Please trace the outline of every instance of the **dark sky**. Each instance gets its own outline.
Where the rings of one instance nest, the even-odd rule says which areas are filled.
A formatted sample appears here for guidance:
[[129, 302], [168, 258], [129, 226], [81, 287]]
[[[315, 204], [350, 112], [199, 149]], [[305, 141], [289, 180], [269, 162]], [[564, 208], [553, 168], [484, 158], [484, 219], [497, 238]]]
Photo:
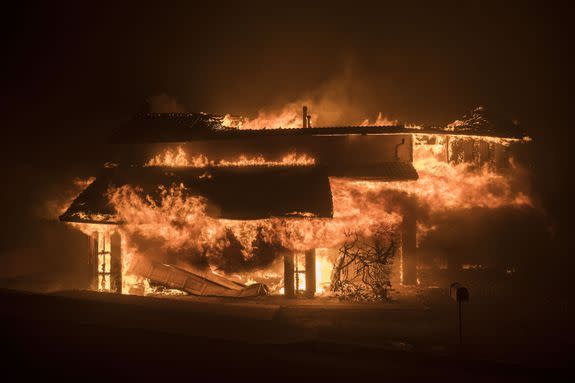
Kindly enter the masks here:
[[399, 119], [429, 124], [446, 124], [478, 105], [520, 120], [539, 145], [533, 167], [539, 193], [552, 217], [562, 223], [561, 230], [567, 234], [569, 198], [572, 190], [572, 178], [568, 169], [570, 140], [573, 135], [569, 117], [572, 73], [568, 21], [572, 20], [572, 9], [544, 4], [536, 6], [476, 2], [400, 6], [397, 2], [369, 4], [350, 2], [343, 4], [307, 2], [300, 6], [246, 5], [244, 1], [228, 8], [189, 3], [183, 7], [92, 3], [93, 8], [81, 3], [23, 7], [3, 11], [2, 78], [2, 159], [7, 187], [3, 187], [4, 221], [9, 223], [3, 234], [3, 249], [9, 240], [21, 244], [34, 221], [34, 214], [47, 195], [58, 194], [59, 186], [73, 175], [88, 175], [102, 158], [103, 146], [110, 132], [141, 108], [148, 97], [164, 93], [174, 97], [191, 111], [255, 115], [260, 108], [270, 108], [292, 101], [345, 77], [350, 85], [346, 97], [373, 118], [380, 111]]
[[566, 24], [567, 10], [542, 5], [538, 8], [510, 5], [496, 7], [469, 1], [465, 6], [452, 4], [402, 7], [381, 2], [378, 6], [357, 4], [280, 7], [258, 6], [209, 7], [193, 4], [181, 8], [116, 5], [91, 8], [79, 5], [33, 7], [16, 10], [5, 27], [4, 61], [8, 63], [7, 80], [3, 86], [10, 110], [28, 115], [41, 112], [52, 120], [116, 120], [130, 115], [150, 96], [164, 92], [175, 97], [190, 109], [220, 113], [231, 112], [252, 115], [260, 108], [295, 99], [350, 70], [353, 79], [369, 90], [352, 95], [365, 105], [366, 114], [391, 113], [403, 119], [432, 123], [446, 123], [478, 104], [516, 116], [525, 122], [538, 121], [567, 102], [556, 101], [567, 95], [564, 73], [570, 66], [565, 60], [570, 43]]

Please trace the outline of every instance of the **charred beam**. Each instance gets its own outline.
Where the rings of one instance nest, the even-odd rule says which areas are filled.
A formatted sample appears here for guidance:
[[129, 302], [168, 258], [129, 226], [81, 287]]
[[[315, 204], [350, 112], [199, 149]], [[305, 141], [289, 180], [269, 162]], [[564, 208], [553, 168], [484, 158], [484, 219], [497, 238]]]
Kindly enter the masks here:
[[295, 287], [294, 282], [295, 278], [294, 271], [294, 252], [284, 252], [284, 293], [285, 297], [289, 298], [293, 298], [295, 295]]
[[402, 283], [405, 285], [413, 285], [417, 284], [417, 202], [415, 198], [409, 197], [403, 205], [403, 218], [401, 230], [402, 242]]
[[305, 296], [309, 298], [313, 298], [315, 294], [316, 290], [316, 254], [315, 249], [305, 251], [305, 275], [306, 283]]
[[121, 239], [121, 235], [117, 232], [112, 233], [110, 237], [110, 255], [111, 263], [110, 267], [111, 287], [111, 291], [120, 294], [122, 293], [122, 260]]
[[98, 232], [94, 231], [88, 238], [89, 242], [88, 272], [88, 285], [89, 289], [93, 290], [97, 290], [98, 278]]

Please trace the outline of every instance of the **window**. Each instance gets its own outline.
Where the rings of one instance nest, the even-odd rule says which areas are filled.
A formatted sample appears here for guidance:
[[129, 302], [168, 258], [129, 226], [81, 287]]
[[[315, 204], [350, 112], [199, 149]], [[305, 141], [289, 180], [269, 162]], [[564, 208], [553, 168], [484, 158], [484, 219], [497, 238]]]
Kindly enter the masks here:
[[110, 232], [98, 232], [98, 240], [97, 263], [97, 287], [98, 291], [111, 291], [111, 257]]

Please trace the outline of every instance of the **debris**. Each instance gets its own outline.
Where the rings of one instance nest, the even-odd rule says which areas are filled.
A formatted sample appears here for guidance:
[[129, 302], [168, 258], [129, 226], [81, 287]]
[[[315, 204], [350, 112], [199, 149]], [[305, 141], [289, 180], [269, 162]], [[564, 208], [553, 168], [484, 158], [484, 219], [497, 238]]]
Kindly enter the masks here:
[[242, 297], [253, 297], [266, 295], [268, 290], [266, 286], [262, 284], [255, 284], [248, 286], [244, 286], [221, 277], [209, 272], [185, 270], [173, 265], [159, 263], [150, 261], [143, 257], [136, 257], [133, 261], [130, 268], [132, 273], [139, 275], [156, 283], [167, 287], [184, 291], [194, 295], [203, 296]]

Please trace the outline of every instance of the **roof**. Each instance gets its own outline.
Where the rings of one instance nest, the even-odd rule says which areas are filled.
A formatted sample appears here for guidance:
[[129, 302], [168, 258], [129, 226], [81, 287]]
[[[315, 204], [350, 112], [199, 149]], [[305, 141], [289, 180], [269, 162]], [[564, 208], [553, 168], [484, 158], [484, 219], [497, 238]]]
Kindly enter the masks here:
[[103, 170], [102, 174], [77, 197], [59, 220], [69, 222], [100, 223], [122, 223], [107, 195], [109, 188], [130, 185], [138, 188], [142, 196], [149, 196], [157, 202], [160, 198], [160, 188], [175, 185], [183, 185], [188, 196], [203, 196], [207, 201], [207, 215], [218, 218], [248, 220], [275, 217], [297, 218], [302, 217], [331, 218], [333, 214], [332, 199], [328, 176], [322, 168], [316, 167], [244, 167], [199, 169], [197, 168], [120, 167]]
[[494, 131], [460, 131], [435, 128], [407, 128], [402, 125], [378, 126], [339, 126], [289, 129], [280, 127], [252, 130], [247, 129], [227, 128], [222, 125], [224, 120], [223, 116], [200, 113], [149, 113], [139, 115], [125, 123], [110, 139], [114, 143], [184, 142], [200, 140], [242, 139], [256, 137], [311, 136], [354, 135], [407, 134], [405, 133], [418, 134], [460, 135], [489, 136], [520, 139], [524, 137], [522, 133], [510, 130]]
[[222, 126], [223, 120], [222, 116], [199, 113], [151, 113], [149, 114], [139, 115], [122, 126], [111, 138], [112, 142], [117, 143], [173, 142], [183, 142], [199, 140], [240, 139], [254, 137], [277, 136], [337, 135], [407, 133], [402, 125], [392, 126], [356, 126], [324, 127], [293, 129], [271, 128], [251, 130], [247, 129], [227, 128]]

